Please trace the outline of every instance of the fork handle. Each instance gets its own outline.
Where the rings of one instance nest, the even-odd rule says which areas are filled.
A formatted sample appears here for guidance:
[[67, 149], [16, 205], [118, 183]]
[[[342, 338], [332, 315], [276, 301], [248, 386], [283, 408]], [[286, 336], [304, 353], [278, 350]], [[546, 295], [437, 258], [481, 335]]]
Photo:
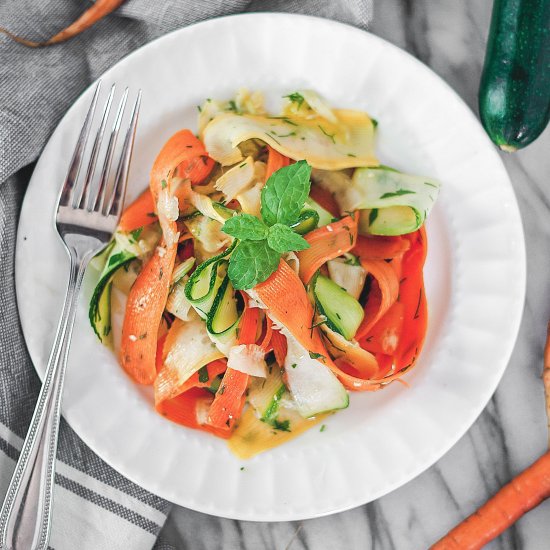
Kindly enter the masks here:
[[60, 417], [60, 408], [67, 361], [75, 316], [78, 296], [85, 270], [91, 257], [90, 253], [81, 255], [76, 248], [69, 247], [70, 271], [67, 291], [61, 316], [40, 393], [26, 437], [0, 512], [0, 532], [1, 536], [0, 549], [5, 550], [47, 550], [50, 531], [53, 491], [55, 472], [55, 463]]

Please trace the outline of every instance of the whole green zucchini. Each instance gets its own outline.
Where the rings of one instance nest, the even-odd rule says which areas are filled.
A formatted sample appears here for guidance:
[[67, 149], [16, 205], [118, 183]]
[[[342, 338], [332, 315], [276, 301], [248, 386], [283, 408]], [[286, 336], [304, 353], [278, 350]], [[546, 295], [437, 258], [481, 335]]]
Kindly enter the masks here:
[[488, 40], [485, 62], [481, 79], [479, 94], [479, 107], [482, 124], [493, 142], [505, 151], [514, 151], [528, 145], [538, 137], [547, 125], [550, 115], [550, 0], [494, 0], [491, 24]]

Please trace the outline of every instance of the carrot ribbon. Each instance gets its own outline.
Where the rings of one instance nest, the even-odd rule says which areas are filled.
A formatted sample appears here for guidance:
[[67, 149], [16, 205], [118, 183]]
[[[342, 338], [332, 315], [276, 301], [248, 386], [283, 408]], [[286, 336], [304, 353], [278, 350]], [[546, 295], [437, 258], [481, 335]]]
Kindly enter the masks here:
[[[158, 328], [163, 314], [169, 291], [171, 278], [177, 252], [178, 238], [177, 226], [175, 220], [168, 218], [164, 211], [159, 211], [159, 218], [164, 238], [138, 276], [129, 293], [122, 332], [120, 355], [120, 363], [133, 380], [142, 384], [152, 384], [156, 376], [156, 368], [155, 364]], [[204, 145], [188, 130], [182, 130], [173, 135], [164, 145], [154, 163], [150, 176], [150, 190], [155, 204], [168, 204], [175, 199], [172, 192], [172, 181], [175, 171], [182, 163], [191, 161], [204, 151]]]

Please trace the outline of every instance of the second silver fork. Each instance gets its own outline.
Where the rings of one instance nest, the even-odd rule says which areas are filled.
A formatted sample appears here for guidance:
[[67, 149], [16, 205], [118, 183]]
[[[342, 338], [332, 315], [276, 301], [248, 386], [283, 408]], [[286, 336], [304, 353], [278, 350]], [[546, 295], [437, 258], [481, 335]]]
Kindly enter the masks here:
[[78, 139], [61, 192], [56, 213], [56, 227], [70, 259], [70, 271], [67, 291], [60, 320], [41, 389], [32, 419], [0, 513], [0, 548], [4, 550], [47, 550], [50, 533], [55, 466], [62, 394], [67, 361], [79, 292], [85, 270], [91, 258], [110, 241], [118, 223], [123, 206], [141, 98], [141, 90], [137, 96], [119, 159], [113, 185], [109, 185], [109, 173], [115, 153], [116, 143], [126, 105], [128, 93], [126, 89], [118, 107], [98, 181], [93, 185], [94, 176], [115, 90], [113, 85], [106, 101], [101, 122], [90, 153], [83, 181], [79, 184], [79, 176], [100, 90], [101, 83], [98, 83], [88, 112]]

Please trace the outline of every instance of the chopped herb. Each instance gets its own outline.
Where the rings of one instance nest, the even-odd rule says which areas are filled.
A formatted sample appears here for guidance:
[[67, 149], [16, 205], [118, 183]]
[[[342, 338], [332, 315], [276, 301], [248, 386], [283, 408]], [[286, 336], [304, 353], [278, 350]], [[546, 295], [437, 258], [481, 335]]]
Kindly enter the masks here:
[[319, 358], [325, 359], [325, 356], [319, 353], [311, 352], [309, 352], [310, 358], [315, 359], [321, 359]]
[[230, 427], [230, 419], [227, 419], [227, 421], [225, 423], [227, 427]]
[[347, 156], [350, 157], [356, 158], [356, 155], [351, 153], [347, 153]]
[[320, 432], [324, 432], [326, 430], [326, 426], [327, 425], [323, 424], [320, 429]]
[[290, 366], [294, 369], [298, 366], [296, 365], [298, 364], [294, 363]]
[[310, 328], [312, 330], [327, 323], [327, 321], [328, 320], [324, 319], [312, 325]]
[[197, 105], [197, 109], [199, 113], [202, 113], [202, 109], [200, 105]]
[[415, 194], [416, 192], [411, 190], [403, 189], [399, 189], [395, 192], [391, 192], [385, 193], [379, 198], [382, 199], [389, 198], [410, 194]]
[[349, 255], [352, 257], [348, 257], [344, 262], [346, 265], [359, 266], [360, 264], [360, 263], [357, 257]]
[[295, 131], [287, 133], [288, 134], [278, 134], [274, 131], [271, 131], [270, 133], [278, 137], [283, 138], [292, 136], [296, 136], [296, 132]]
[[240, 471], [244, 471], [245, 469], [244, 465], [243, 467], [242, 465], [240, 468]]
[[280, 120], [290, 125], [294, 126], [298, 126], [298, 124], [292, 121], [287, 117], [283, 116], [269, 116], [266, 118]]
[[164, 190], [167, 186], [167, 184], [166, 180], [162, 180], [161, 183], [162, 190], [163, 188]]
[[146, 338], [147, 336], [147, 332], [146, 332], [142, 334], [137, 338], [140, 340], [142, 340]]
[[238, 110], [237, 106], [234, 100], [230, 100], [229, 102], [228, 100], [228, 107], [226, 110], [237, 112]]
[[244, 162], [238, 166], [240, 167], [238, 168], [243, 168], [245, 165], [246, 167], [246, 164], [248, 163]]
[[335, 144], [335, 134], [330, 134], [320, 125], [318, 125], [318, 126], [324, 135], [331, 139], [334, 144]]
[[[337, 312], [335, 313], [337, 318], [340, 320], [342, 319], [339, 313]], [[345, 289], [342, 288], [342, 290], [346, 291], [345, 290]]]
[[131, 232], [131, 236], [133, 240], [137, 242], [143, 230], [143, 227], [140, 227], [132, 231]]
[[273, 136], [266, 133], [265, 135], [270, 138], [278, 144], [281, 145], [279, 141], [273, 137]]
[[422, 289], [421, 287], [419, 294], [419, 298], [416, 310], [414, 315], [414, 319], [417, 319], [419, 316], [419, 312], [422, 300], [423, 292], [422, 294]]
[[302, 105], [305, 101], [305, 99], [302, 94], [298, 92], [294, 92], [290, 94], [282, 97], [287, 98], [293, 103], [297, 103], [297, 108], [300, 109]]
[[378, 124], [378, 123], [377, 119], [375, 119], [371, 117], [371, 121], [373, 125], [374, 128], [377, 128]]
[[223, 394], [225, 391], [225, 385], [222, 384], [219, 389], [218, 391], [219, 395], [223, 395]]
[[198, 374], [199, 382], [201, 383], [205, 383], [209, 381], [209, 375], [208, 370], [206, 366], [204, 366], [199, 369]]
[[377, 218], [378, 216], [378, 209], [375, 208], [370, 211], [368, 220], [369, 226], [373, 224]]
[[149, 217], [156, 218], [157, 216], [155, 212], [148, 212], [147, 215]]
[[424, 182], [424, 184], [431, 187], [438, 188], [438, 186], [432, 183], [428, 182]]
[[290, 422], [289, 420], [279, 421], [275, 418], [272, 422], [272, 424], [275, 430], [290, 432]]

